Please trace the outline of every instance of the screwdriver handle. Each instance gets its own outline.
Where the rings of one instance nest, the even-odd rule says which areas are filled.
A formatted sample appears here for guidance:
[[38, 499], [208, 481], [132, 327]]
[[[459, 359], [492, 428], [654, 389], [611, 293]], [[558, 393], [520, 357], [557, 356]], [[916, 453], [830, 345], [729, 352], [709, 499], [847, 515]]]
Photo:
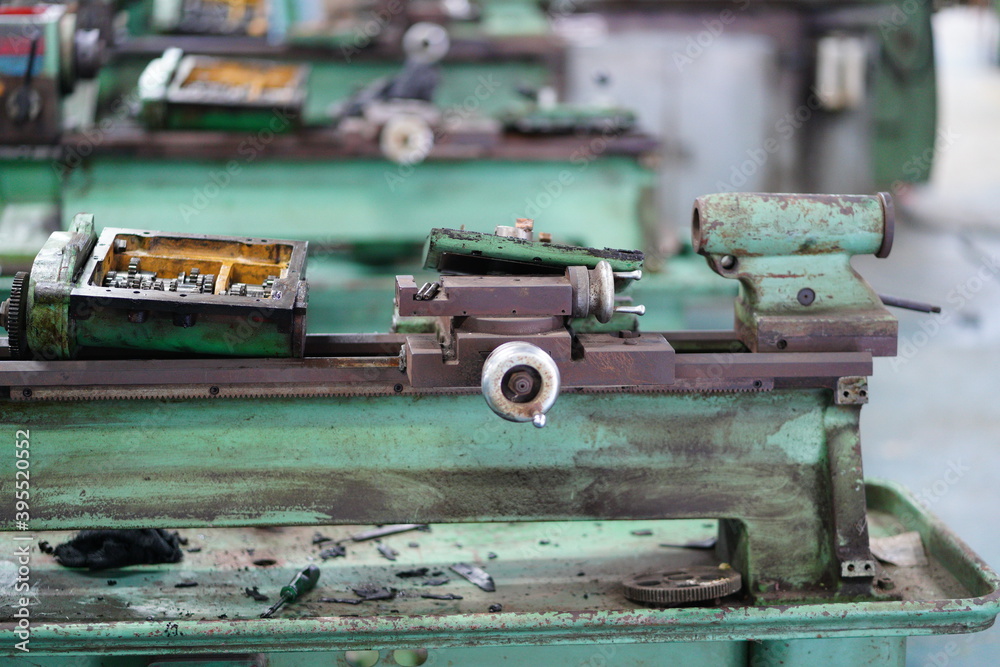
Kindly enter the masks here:
[[313, 589], [317, 584], [320, 574], [320, 569], [315, 565], [310, 565], [298, 572], [289, 584], [283, 587], [280, 591], [281, 598], [289, 602], [296, 600], [298, 597]]

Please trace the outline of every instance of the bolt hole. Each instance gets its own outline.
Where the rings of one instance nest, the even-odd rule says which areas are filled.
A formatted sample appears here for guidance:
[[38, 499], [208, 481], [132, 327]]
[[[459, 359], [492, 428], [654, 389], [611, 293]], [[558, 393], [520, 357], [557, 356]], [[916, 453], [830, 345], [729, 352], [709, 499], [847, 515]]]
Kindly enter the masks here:
[[731, 255], [725, 255], [720, 258], [719, 263], [721, 267], [726, 270], [731, 270], [735, 268], [737, 264], [737, 258]]
[[424, 664], [428, 658], [428, 651], [425, 649], [408, 649], [406, 650], [397, 650], [393, 651], [392, 657], [395, 662], [403, 667], [417, 667]]
[[400, 383], [396, 383], [393, 388], [394, 392], [398, 393], [402, 393], [404, 386]]
[[779, 339], [776, 344], [777, 348], [782, 350], [787, 348], [787, 341], [784, 339]]
[[866, 564], [863, 568], [867, 571], [871, 571], [872, 567], [871, 564]]
[[797, 294], [797, 301], [804, 306], [810, 306], [815, 300], [815, 291], [809, 288], [802, 288]]
[[22, 396], [26, 397], [27, 398], [31, 397], [33, 393], [31, 389], [29, 388], [24, 388], [22, 391]]
[[850, 393], [849, 391], [844, 391], [842, 396], [846, 398], [849, 397]]
[[510, 311], [513, 313], [511, 314], [517, 314], [517, 311], [515, 310]]
[[867, 395], [867, 391], [865, 390], [860, 390], [859, 394], [861, 395], [859, 396], [866, 397]]
[[855, 569], [856, 569], [854, 564], [850, 564], [847, 566], [847, 570], [851, 572], [855, 571]]
[[215, 396], [219, 394], [220, 390], [218, 386], [211, 386], [209, 390], [210, 395]]
[[761, 380], [755, 380], [753, 383], [753, 387], [758, 388], [762, 387], [762, 383], [763, 384]]

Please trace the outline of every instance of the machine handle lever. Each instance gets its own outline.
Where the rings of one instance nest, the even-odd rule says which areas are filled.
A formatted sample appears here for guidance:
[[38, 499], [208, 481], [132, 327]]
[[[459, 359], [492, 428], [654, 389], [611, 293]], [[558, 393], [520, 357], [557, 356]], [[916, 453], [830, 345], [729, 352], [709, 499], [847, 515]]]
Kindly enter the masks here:
[[903, 309], [926, 313], [941, 313], [941, 307], [927, 303], [881, 294], [879, 296], [884, 305]]

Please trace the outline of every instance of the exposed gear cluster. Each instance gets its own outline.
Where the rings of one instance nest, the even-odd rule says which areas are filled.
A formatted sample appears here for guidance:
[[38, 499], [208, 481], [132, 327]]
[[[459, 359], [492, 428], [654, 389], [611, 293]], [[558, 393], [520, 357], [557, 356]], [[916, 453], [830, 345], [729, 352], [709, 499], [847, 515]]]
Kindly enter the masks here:
[[[141, 271], [141, 258], [131, 258], [127, 272], [110, 271], [104, 276], [103, 287], [136, 290], [148, 290], [181, 293], [215, 294], [216, 276], [212, 274], [202, 274], [198, 267], [192, 267], [188, 272], [182, 272], [175, 278], [163, 278], [153, 271]], [[271, 274], [262, 284], [236, 283], [220, 293], [225, 295], [261, 298], [271, 298], [275, 295], [273, 287], [278, 277]]]
[[187, 272], [182, 272], [174, 279], [160, 278], [156, 272], [142, 271], [140, 267], [140, 258], [131, 258], [126, 274], [119, 271], [110, 271], [105, 275], [103, 286], [123, 289], [165, 291], [183, 293], [197, 293], [210, 294], [214, 293], [215, 279], [215, 274], [202, 274], [199, 268], [193, 267]]

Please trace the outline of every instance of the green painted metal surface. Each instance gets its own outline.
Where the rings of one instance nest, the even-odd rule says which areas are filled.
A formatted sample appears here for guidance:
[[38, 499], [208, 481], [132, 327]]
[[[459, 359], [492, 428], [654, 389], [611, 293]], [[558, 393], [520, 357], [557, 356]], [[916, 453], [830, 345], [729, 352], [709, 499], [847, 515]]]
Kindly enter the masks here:
[[[668, 394], [563, 395], [550, 413], [550, 425], [537, 433], [493, 416], [480, 395], [273, 399], [56, 402], [5, 403], [0, 414], [10, 429], [31, 429], [33, 448], [59, 457], [40, 455], [32, 461], [32, 474], [46, 481], [33, 500], [33, 525], [42, 528], [280, 525], [332, 522], [361, 523], [588, 518], [727, 518], [735, 541], [734, 556], [749, 590], [765, 593], [777, 587], [804, 595], [831, 595], [839, 585], [839, 526], [856, 528], [863, 515], [860, 504], [851, 516], [852, 498], [861, 498], [857, 421], [859, 406], [833, 405], [831, 392], [822, 389], [710, 395]], [[847, 513], [831, 523], [831, 501], [835, 494]], [[0, 507], [3, 529], [14, 529], [13, 513]], [[112, 478], [100, 452], [116, 452]], [[0, 462], [13, 481], [15, 459]], [[830, 470], [833, 457], [851, 475]]]
[[[520, 99], [516, 89], [520, 86], [538, 87], [550, 82], [551, 74], [550, 67], [536, 59], [487, 62], [448, 62], [443, 64], [441, 80], [435, 94], [435, 103], [447, 113], [464, 119], [478, 115], [495, 115], [505, 110]], [[398, 74], [402, 63], [389, 61], [356, 60], [348, 61], [319, 59], [311, 61], [306, 100], [301, 121], [305, 125], [329, 125], [330, 107], [378, 78]], [[134, 91], [141, 72], [152, 57], [121, 57], [100, 72], [100, 97], [103, 109], [113, 109], [116, 101], [135, 97]]]
[[875, 183], [880, 188], [895, 188], [904, 183], [922, 183], [930, 178], [936, 152], [947, 149], [952, 135], [937, 128], [937, 88], [931, 20], [934, 4], [929, 0], [898, 0], [883, 4], [875, 25], [880, 47], [872, 78], [874, 124], [872, 130], [872, 160]]
[[806, 350], [841, 349], [851, 339], [858, 349], [868, 349], [878, 356], [895, 355], [898, 324], [894, 316], [887, 311], [878, 295], [851, 266], [851, 258], [859, 253], [887, 257], [892, 245], [894, 218], [891, 197], [885, 193], [869, 196], [727, 193], [702, 196], [696, 200], [693, 224], [693, 243], [695, 250], [706, 257], [713, 272], [739, 281], [740, 287], [735, 306], [736, 324], [745, 341], [753, 350], [780, 349]]
[[425, 249], [424, 268], [442, 270], [442, 256], [449, 254], [495, 259], [532, 265], [562, 268], [573, 266], [583, 266], [594, 268], [602, 259], [610, 264], [612, 271], [630, 271], [643, 269], [643, 256], [639, 251], [610, 249], [598, 250], [585, 247], [571, 246], [499, 236], [495, 234], [438, 228], [431, 230]]
[[[436, 524], [427, 532], [412, 532], [384, 539], [401, 553], [395, 563], [384, 560], [371, 542], [349, 544], [347, 557], [317, 562], [324, 571], [316, 591], [274, 619], [258, 620], [262, 605], [242, 593], [250, 585], [272, 597], [289, 576], [323, 548], [311, 542], [316, 530], [336, 541], [357, 531], [356, 527], [327, 526], [260, 530], [220, 529], [181, 530], [200, 551], [185, 554], [185, 562], [95, 573], [64, 569], [34, 550], [31, 557], [37, 597], [31, 647], [40, 664], [49, 666], [100, 650], [111, 667], [133, 667], [127, 656], [275, 652], [271, 664], [345, 664], [345, 650], [379, 650], [385, 664], [392, 664], [392, 650], [428, 649], [430, 665], [461, 664], [621, 664], [631, 658], [653, 664], [702, 660], [713, 665], [775, 664], [757, 660], [784, 659], [786, 665], [866, 664], [876, 657], [897, 665], [903, 652], [901, 638], [914, 634], [968, 632], [989, 626], [997, 612], [1000, 579], [912, 498], [894, 484], [868, 482], [868, 522], [875, 536], [920, 531], [931, 565], [914, 568], [885, 567], [902, 588], [905, 599], [755, 607], [736, 601], [708, 608], [643, 609], [622, 598], [619, 586], [623, 573], [668, 562], [692, 564], [712, 559], [711, 552], [662, 546], [712, 536], [716, 522], [702, 520]], [[425, 588], [394, 576], [395, 572], [422, 566], [445, 569], [458, 559], [481, 563], [497, 581], [497, 592], [488, 594], [457, 578], [434, 591], [460, 592], [462, 600], [438, 601], [417, 597]], [[418, 594], [357, 606], [320, 601], [321, 596], [346, 597], [359, 581], [379, 582]], [[68, 533], [31, 533], [56, 544]], [[255, 567], [251, 561], [266, 556], [278, 561], [273, 567]], [[13, 533], [3, 534], [5, 553], [14, 554]], [[199, 580], [195, 588], [173, 588], [181, 580]], [[0, 574], [10, 571], [11, 557], [0, 558]], [[502, 612], [487, 612], [487, 606], [502, 602]], [[96, 656], [78, 663], [97, 666]]]
[[890, 640], [883, 638], [853, 638], [849, 639], [828, 639], [824, 640], [810, 639], [759, 642], [750, 647], [749, 665], [764, 667], [778, 667], [784, 665], [822, 665], [826, 667], [855, 667], [861, 665], [868, 665], [884, 667], [903, 667], [905, 663], [905, 638], [897, 638]]
[[70, 316], [70, 298], [74, 280], [87, 259], [96, 240], [93, 215], [80, 213], [75, 219], [69, 230], [56, 232], [46, 241], [33, 262], [28, 287], [26, 322], [26, 339], [29, 347], [48, 358], [69, 358], [76, 345], [75, 337], [72, 332], [74, 322]]
[[[404, 253], [395, 259], [417, 257], [428, 230], [443, 223], [487, 230], [542, 208], [535, 217], [538, 230], [551, 232], [557, 240], [586, 246], [640, 248], [644, 238], [638, 220], [651, 174], [630, 158], [604, 157], [583, 167], [565, 162], [513, 162], [486, 160], [473, 162], [427, 162], [409, 168], [376, 159], [333, 162], [296, 162], [255, 158], [253, 153], [234, 155], [235, 167], [227, 170], [227, 162], [174, 161], [150, 162], [105, 158], [71, 174], [63, 193], [64, 211], [92, 211], [104, 226], [140, 227], [153, 230], [243, 236], [294, 236], [318, 245], [355, 246], [363, 257], [368, 248], [378, 249], [389, 240]], [[543, 187], [564, 170], [572, 171], [575, 181], [554, 197]]]
[[0, 206], [13, 203], [55, 202], [59, 200], [60, 186], [59, 172], [52, 161], [45, 159], [32, 159], [35, 150], [25, 149], [24, 157], [19, 159], [8, 159], [0, 160]]

